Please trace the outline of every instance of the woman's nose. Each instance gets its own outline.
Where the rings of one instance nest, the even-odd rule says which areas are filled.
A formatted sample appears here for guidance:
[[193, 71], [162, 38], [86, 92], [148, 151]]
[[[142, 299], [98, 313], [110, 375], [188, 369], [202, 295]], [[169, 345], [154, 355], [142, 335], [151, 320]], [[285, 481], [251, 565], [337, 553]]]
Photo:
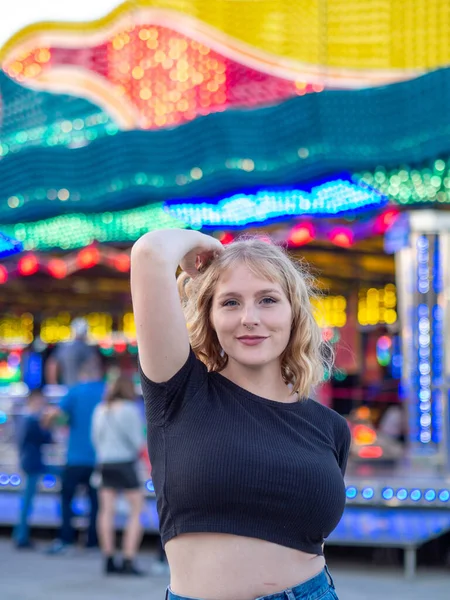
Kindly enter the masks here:
[[246, 308], [243, 310], [242, 319], [242, 324], [245, 325], [257, 325], [259, 322], [259, 318], [257, 312], [254, 307], [248, 307], [250, 308]]

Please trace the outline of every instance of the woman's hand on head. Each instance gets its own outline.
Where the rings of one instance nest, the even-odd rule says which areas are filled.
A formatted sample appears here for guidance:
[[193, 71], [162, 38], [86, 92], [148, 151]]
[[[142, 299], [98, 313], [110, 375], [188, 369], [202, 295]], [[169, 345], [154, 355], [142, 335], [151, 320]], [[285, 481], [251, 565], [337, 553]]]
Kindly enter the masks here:
[[215, 255], [223, 252], [223, 245], [214, 238], [193, 230], [168, 229], [155, 231], [144, 235], [134, 244], [131, 255], [131, 284], [140, 362], [144, 373], [151, 380], [158, 383], [169, 381], [187, 361], [190, 350], [189, 339], [175, 275], [176, 270], [179, 264], [189, 277], [195, 277], [199, 272]]
[[202, 236], [198, 239], [199, 243], [195, 247], [188, 251], [180, 262], [181, 269], [191, 277], [194, 278], [201, 273], [202, 269], [208, 266], [212, 260], [223, 252], [224, 248], [220, 241], [211, 236], [200, 234]]

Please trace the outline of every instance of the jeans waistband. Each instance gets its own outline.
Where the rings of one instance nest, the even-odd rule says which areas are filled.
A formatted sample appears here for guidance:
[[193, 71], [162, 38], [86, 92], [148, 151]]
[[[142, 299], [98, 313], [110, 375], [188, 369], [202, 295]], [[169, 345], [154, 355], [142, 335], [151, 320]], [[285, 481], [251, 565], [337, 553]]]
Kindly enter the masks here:
[[[328, 568], [325, 564], [324, 569], [317, 575], [310, 579], [292, 588], [287, 588], [280, 592], [256, 598], [255, 600], [312, 600], [321, 598], [330, 588], [334, 589], [334, 583]], [[168, 587], [165, 596], [166, 600], [201, 600], [203, 599], [176, 595]]]

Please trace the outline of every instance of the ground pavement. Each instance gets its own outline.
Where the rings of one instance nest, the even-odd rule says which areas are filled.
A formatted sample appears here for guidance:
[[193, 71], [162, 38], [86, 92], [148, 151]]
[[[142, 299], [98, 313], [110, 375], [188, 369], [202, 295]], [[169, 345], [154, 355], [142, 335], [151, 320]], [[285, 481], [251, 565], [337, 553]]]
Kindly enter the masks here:
[[[100, 573], [101, 559], [98, 552], [73, 551], [71, 555], [52, 557], [46, 556], [40, 549], [32, 552], [15, 552], [8, 539], [0, 539], [0, 600], [163, 600], [168, 579], [167, 575], [151, 575], [141, 579], [127, 578], [116, 576], [105, 578]], [[400, 566], [390, 569], [380, 569], [367, 564], [363, 565], [333, 560], [330, 564], [340, 600], [450, 600], [450, 571], [443, 568], [431, 570], [419, 569], [417, 578], [411, 582], [404, 581]], [[143, 553], [140, 557], [140, 566], [150, 571], [155, 557], [150, 553]]]

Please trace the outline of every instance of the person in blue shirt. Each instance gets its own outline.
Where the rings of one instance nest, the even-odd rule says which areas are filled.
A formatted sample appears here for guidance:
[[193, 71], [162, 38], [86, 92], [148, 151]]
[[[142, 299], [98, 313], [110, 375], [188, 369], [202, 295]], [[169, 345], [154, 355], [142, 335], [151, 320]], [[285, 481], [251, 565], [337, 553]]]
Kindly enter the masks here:
[[59, 406], [52, 414], [50, 418], [52, 420], [59, 416], [64, 415], [67, 420], [69, 431], [66, 465], [63, 470], [61, 484], [62, 523], [59, 535], [49, 549], [48, 554], [58, 554], [63, 552], [74, 543], [75, 533], [72, 523], [72, 503], [78, 487], [83, 486], [88, 494], [90, 502], [90, 516], [87, 536], [86, 547], [97, 547], [98, 543], [96, 528], [96, 522], [98, 507], [97, 490], [91, 485], [91, 479], [96, 463], [96, 455], [91, 439], [91, 429], [93, 413], [97, 405], [102, 401], [105, 390], [105, 383], [99, 376], [97, 365], [91, 361], [82, 364], [79, 373], [79, 383], [70, 387], [67, 394], [61, 401]]
[[52, 443], [52, 433], [42, 425], [43, 415], [46, 405], [46, 401], [40, 389], [34, 389], [29, 395], [26, 414], [19, 428], [18, 439], [18, 445], [21, 468], [26, 478], [23, 494], [19, 521], [14, 530], [13, 537], [17, 548], [32, 548], [29, 536], [29, 526], [28, 519], [32, 509], [33, 500], [35, 496], [39, 479], [43, 474], [53, 472], [54, 468], [44, 464], [42, 456], [42, 445]]

